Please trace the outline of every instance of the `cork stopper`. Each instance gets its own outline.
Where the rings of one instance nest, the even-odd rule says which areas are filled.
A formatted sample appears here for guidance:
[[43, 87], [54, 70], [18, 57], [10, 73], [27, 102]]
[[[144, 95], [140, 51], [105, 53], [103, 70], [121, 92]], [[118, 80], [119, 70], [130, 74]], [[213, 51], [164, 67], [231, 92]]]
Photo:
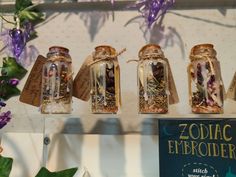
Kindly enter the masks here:
[[216, 59], [216, 51], [214, 49], [214, 45], [212, 44], [210, 44], [206, 43], [208, 44], [200, 44], [196, 45], [191, 49], [190, 56], [190, 60], [192, 61], [196, 59], [195, 55], [196, 56], [204, 56], [202, 55], [206, 56], [206, 55]]
[[54, 52], [65, 53], [69, 53], [69, 49], [65, 48], [66, 47], [57, 46], [53, 46], [49, 48], [49, 53]]
[[55, 61], [60, 60], [58, 61], [62, 61], [64, 60], [68, 62], [71, 62], [71, 58], [69, 54], [69, 49], [65, 48], [66, 47], [57, 46], [53, 46], [49, 48], [49, 51], [47, 55], [48, 60]]
[[140, 59], [141, 59], [148, 56], [152, 56], [152, 54], [158, 55], [161, 56], [165, 57], [164, 56], [160, 46], [156, 44], [148, 44], [144, 46], [140, 49], [139, 54], [138, 54]]
[[102, 56], [112, 56], [116, 54], [116, 50], [112, 47], [107, 45], [103, 45], [95, 47], [95, 51], [94, 55], [95, 59], [97, 59]]

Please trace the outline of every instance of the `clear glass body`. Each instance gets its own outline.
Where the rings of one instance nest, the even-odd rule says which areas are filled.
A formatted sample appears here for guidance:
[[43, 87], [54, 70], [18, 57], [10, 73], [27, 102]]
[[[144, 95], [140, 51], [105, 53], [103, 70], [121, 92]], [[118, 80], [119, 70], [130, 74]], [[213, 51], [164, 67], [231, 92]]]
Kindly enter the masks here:
[[153, 52], [156, 50], [159, 52], [160, 49], [159, 46], [149, 46], [152, 48], [154, 47], [154, 51], [153, 50], [147, 51], [145, 55], [149, 55], [150, 57], [149, 59], [142, 60], [142, 58], [140, 59], [138, 67], [138, 89], [139, 101], [138, 103], [139, 113], [159, 113], [163, 114], [168, 112], [169, 97], [168, 90], [168, 69], [166, 61], [160, 58], [151, 57]]
[[68, 55], [69, 50], [65, 48], [61, 47], [51, 47], [47, 56], [48, 60], [47, 61], [43, 66], [42, 81], [41, 104], [41, 113], [47, 113], [56, 114], [71, 113], [72, 90], [72, 82], [73, 84], [72, 76], [72, 72], [71, 59], [69, 53]]
[[[119, 69], [116, 68], [116, 65], [114, 60], [106, 60], [106, 59], [97, 62], [91, 65], [90, 69], [91, 91], [91, 103], [92, 113], [113, 113], [113, 114], [117, 113], [119, 106], [119, 100], [120, 94], [117, 88], [121, 87], [120, 86], [119, 77], [120, 73]], [[96, 58], [95, 61], [100, 59], [101, 58], [110, 56], [115, 54], [115, 49], [112, 48], [108, 46], [100, 46], [96, 48], [95, 55]]]
[[165, 61], [158, 59], [160, 60], [146, 60], [141, 62], [138, 66], [138, 83], [139, 93], [138, 91], [139, 99], [139, 113], [167, 113], [168, 111], [168, 102], [169, 98], [167, 93], [168, 85], [167, 67]]
[[192, 113], [223, 113], [223, 101], [224, 103], [223, 94], [223, 84], [221, 78], [220, 69], [220, 65], [216, 58], [216, 53], [211, 44], [204, 44], [202, 45], [198, 45], [193, 48], [191, 52], [192, 60], [189, 66], [189, 70], [188, 74], [189, 74], [190, 99], [190, 103], [192, 107]]

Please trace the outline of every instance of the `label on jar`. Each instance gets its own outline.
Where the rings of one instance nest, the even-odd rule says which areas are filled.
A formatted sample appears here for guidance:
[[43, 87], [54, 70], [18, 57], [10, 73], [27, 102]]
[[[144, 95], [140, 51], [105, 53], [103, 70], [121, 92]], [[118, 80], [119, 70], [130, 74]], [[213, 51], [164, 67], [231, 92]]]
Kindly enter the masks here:
[[164, 58], [164, 59], [167, 63], [168, 69], [168, 88], [170, 93], [169, 100], [169, 104], [175, 104], [179, 102], [179, 99], [175, 84], [171, 69], [168, 59]]
[[41, 93], [42, 75], [43, 65], [45, 64], [47, 59], [44, 57], [40, 55], [39, 55], [30, 73], [23, 89], [20, 96], [19, 100], [24, 103], [39, 107], [41, 103]]
[[236, 84], [236, 71], [232, 80], [229, 88], [227, 94], [227, 98], [229, 98], [235, 100], [236, 100], [236, 88], [235, 90]]
[[84, 62], [76, 76], [73, 83], [73, 96], [78, 98], [84, 101], [88, 101], [90, 97], [90, 65], [92, 61], [93, 63], [93, 58], [91, 55], [87, 57]]

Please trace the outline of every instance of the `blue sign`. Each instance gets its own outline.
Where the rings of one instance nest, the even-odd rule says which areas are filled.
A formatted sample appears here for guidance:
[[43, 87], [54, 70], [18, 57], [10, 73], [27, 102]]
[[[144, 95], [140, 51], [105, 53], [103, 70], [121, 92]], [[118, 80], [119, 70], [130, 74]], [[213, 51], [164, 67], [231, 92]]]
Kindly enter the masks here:
[[164, 119], [159, 121], [159, 137], [160, 177], [236, 177], [236, 120], [228, 119], [206, 119], [208, 120], [194, 119], [189, 120], [183, 119]]

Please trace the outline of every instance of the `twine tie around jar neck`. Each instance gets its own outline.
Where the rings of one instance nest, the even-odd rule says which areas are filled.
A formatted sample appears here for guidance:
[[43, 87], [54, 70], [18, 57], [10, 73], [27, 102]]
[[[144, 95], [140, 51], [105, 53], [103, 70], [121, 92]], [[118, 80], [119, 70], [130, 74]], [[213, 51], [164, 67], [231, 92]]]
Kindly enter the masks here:
[[51, 57], [47, 60], [52, 62], [59, 61], [64, 61], [68, 63], [71, 63], [72, 62], [71, 58], [62, 57], [56, 56], [55, 57]]
[[93, 60], [92, 62], [88, 64], [90, 66], [98, 62], [105, 60], [113, 60], [115, 59], [120, 55], [126, 51], [126, 48], [123, 49], [119, 52], [113, 55], [106, 54], [104, 55], [103, 51], [97, 53], [95, 57], [95, 53], [93, 53]]
[[[72, 64], [72, 59], [71, 58], [63, 57], [56, 56], [48, 58], [48, 61], [54, 62], [59, 61], [65, 61], [65, 62], [70, 64], [71, 62]], [[72, 72], [68, 72], [67, 76], [66, 77], [67, 80], [69, 80], [73, 78], [73, 74], [75, 73]]]
[[72, 63], [72, 60], [69, 54], [69, 49], [65, 48], [66, 47], [57, 46], [53, 46], [49, 48], [49, 52], [47, 54], [48, 61], [54, 62], [58, 61], [63, 62]]
[[128, 60], [127, 63], [133, 62], [137, 62], [151, 59], [162, 59], [162, 60], [166, 59], [163, 54], [157, 53], [150, 53], [152, 54], [147, 54], [143, 56], [141, 56], [140, 55], [139, 60], [135, 59]]
[[140, 49], [140, 50], [138, 54], [139, 60], [133, 59], [127, 61], [127, 63], [135, 61], [136, 62], [147, 60], [154, 59], [158, 59], [165, 60], [165, 57], [159, 45], [153, 44], [148, 44], [144, 46]]

